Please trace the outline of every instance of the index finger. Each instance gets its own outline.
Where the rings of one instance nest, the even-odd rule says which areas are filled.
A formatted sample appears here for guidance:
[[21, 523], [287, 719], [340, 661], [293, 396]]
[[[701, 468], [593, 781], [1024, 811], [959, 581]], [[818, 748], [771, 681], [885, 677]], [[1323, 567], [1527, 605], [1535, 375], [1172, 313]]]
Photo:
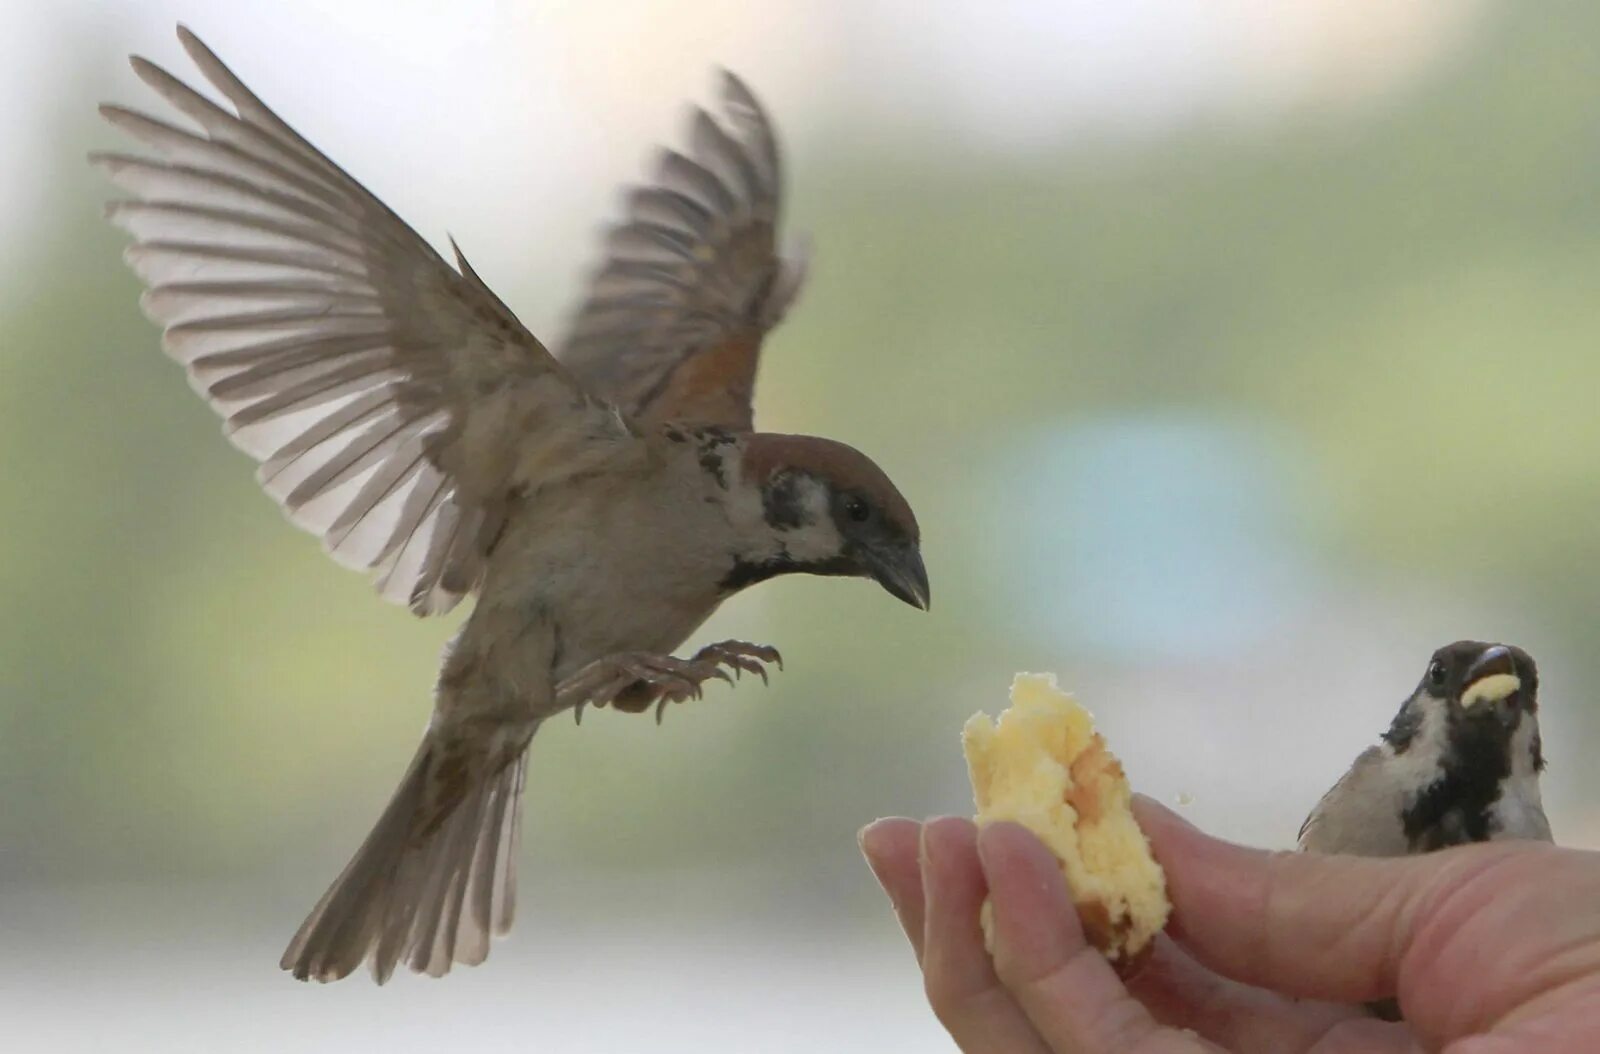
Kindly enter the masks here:
[[858, 843], [873, 873], [888, 896], [897, 917], [912, 947], [918, 963], [922, 962], [925, 908], [920, 859], [921, 824], [906, 818], [887, 818], [875, 821], [858, 832]]

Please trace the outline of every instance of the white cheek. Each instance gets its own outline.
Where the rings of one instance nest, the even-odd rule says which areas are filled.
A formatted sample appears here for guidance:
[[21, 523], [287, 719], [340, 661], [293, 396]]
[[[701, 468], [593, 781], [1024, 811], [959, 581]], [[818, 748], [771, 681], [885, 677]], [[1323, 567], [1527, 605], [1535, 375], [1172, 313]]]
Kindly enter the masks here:
[[832, 559], [843, 550], [843, 540], [833, 522], [827, 490], [821, 484], [808, 480], [802, 484], [800, 495], [805, 525], [781, 532], [781, 540], [790, 557], [798, 562], [811, 562]]
[[843, 548], [842, 539], [830, 520], [785, 532], [782, 536], [783, 545], [791, 558], [798, 562], [805, 563], [829, 560], [839, 555]]
[[1447, 749], [1447, 732], [1441, 703], [1425, 706], [1422, 724], [1404, 752], [1396, 754], [1388, 761], [1387, 766], [1394, 777], [1396, 788], [1403, 794], [1408, 796], [1424, 789], [1438, 778], [1442, 759]]

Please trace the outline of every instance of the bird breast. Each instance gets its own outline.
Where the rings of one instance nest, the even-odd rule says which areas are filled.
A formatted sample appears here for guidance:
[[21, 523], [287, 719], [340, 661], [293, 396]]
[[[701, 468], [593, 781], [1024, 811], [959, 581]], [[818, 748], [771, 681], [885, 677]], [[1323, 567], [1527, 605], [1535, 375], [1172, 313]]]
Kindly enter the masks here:
[[553, 675], [557, 681], [597, 658], [620, 651], [668, 652], [680, 644], [713, 612], [719, 600], [718, 587], [732, 544], [727, 514], [699, 466], [680, 458], [661, 460], [626, 476], [599, 474], [577, 479], [552, 492], [528, 496], [512, 512], [506, 530], [491, 554], [478, 607], [520, 611], [552, 621], [556, 638]]

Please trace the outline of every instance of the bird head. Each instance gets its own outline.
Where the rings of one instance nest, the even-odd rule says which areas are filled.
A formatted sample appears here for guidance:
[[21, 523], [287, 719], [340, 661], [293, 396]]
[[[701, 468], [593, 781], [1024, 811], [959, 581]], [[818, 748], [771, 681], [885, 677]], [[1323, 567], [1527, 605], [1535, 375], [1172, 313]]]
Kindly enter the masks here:
[[1451, 721], [1515, 728], [1522, 713], [1536, 713], [1538, 683], [1536, 666], [1530, 655], [1518, 647], [1474, 641], [1459, 641], [1436, 650], [1417, 688], [1415, 695], [1445, 709]]
[[729, 577], [730, 585], [739, 586], [787, 572], [872, 578], [894, 597], [926, 611], [930, 604], [930, 586], [920, 550], [920, 531], [911, 507], [885, 473], [868, 457], [846, 444], [811, 436], [756, 434], [745, 443], [741, 467], [742, 479], [759, 490], [765, 547], [759, 557], [742, 560]]
[[1459, 761], [1505, 767], [1509, 771], [1541, 770], [1543, 766], [1537, 720], [1538, 673], [1533, 658], [1519, 647], [1475, 641], [1457, 641], [1435, 651], [1419, 683], [1385, 738], [1396, 748], [1403, 751], [1414, 734], [1429, 726], [1444, 731], [1444, 750]]

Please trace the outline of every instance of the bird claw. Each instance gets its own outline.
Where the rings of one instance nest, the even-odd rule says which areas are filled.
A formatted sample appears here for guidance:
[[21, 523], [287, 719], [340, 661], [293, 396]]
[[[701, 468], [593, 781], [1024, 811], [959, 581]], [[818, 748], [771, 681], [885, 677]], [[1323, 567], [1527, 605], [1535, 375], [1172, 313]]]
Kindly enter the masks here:
[[736, 674], [749, 671], [762, 677], [764, 684], [770, 683], [764, 664], [773, 663], [781, 671], [783, 667], [782, 655], [774, 647], [731, 640], [706, 646], [696, 653], [695, 660], [720, 663], [733, 668]]
[[576, 721], [580, 723], [585, 705], [606, 706], [630, 712], [645, 712], [654, 704], [656, 720], [661, 723], [668, 704], [703, 698], [704, 683], [715, 677], [733, 686], [745, 671], [761, 676], [765, 685], [770, 681], [764, 664], [773, 663], [783, 669], [781, 656], [775, 648], [738, 641], [729, 641], [706, 646], [689, 659], [643, 653], [623, 653], [598, 659], [562, 682], [557, 689], [557, 704], [572, 707]]
[[736, 677], [741, 672], [750, 672], [760, 676], [765, 686], [770, 684], [769, 676], [764, 666], [755, 660], [742, 656], [732, 657], [729, 661], [736, 671]]

